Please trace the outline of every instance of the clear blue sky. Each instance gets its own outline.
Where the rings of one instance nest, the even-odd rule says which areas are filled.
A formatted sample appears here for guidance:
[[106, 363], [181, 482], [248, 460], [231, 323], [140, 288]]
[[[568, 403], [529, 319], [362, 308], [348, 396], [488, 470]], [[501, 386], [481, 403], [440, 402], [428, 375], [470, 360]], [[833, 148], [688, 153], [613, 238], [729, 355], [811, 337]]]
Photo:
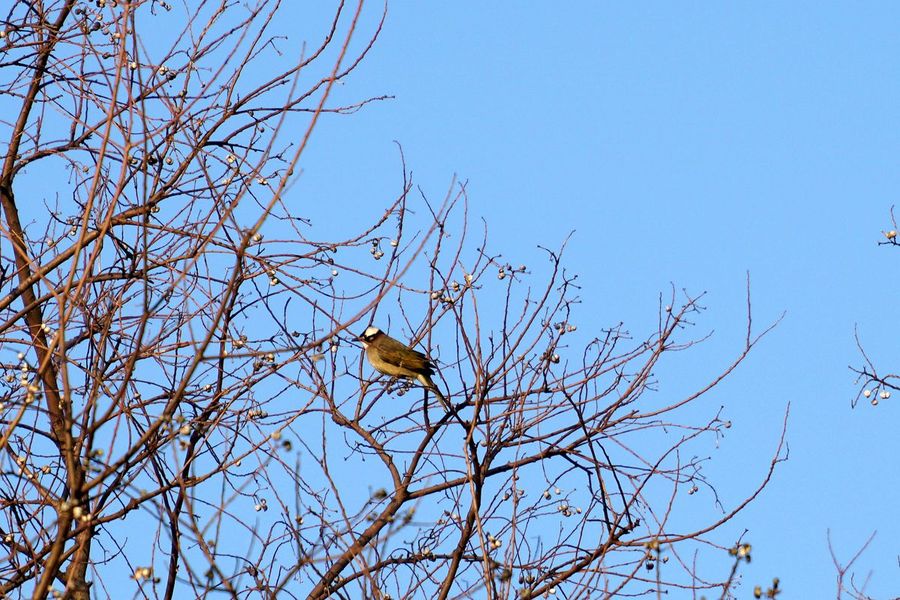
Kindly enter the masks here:
[[[727, 508], [758, 484], [776, 444], [785, 407], [790, 403], [790, 460], [780, 466], [769, 488], [727, 531], [737, 535], [746, 527], [755, 560], [744, 572], [749, 584], [781, 578], [788, 598], [834, 597], [835, 573], [825, 539], [829, 529], [840, 559], [847, 560], [874, 530], [877, 538], [858, 563], [857, 575], [873, 574], [866, 592], [878, 599], [900, 594], [898, 494], [898, 410], [895, 400], [849, 408], [857, 389], [847, 365], [860, 363], [852, 335], [856, 323], [872, 356], [900, 370], [896, 344], [899, 254], [876, 245], [900, 190], [900, 5], [893, 3], [543, 3], [423, 3], [391, 2], [383, 34], [364, 64], [338, 92], [349, 99], [390, 93], [396, 99], [375, 104], [352, 116], [325, 119], [302, 163], [304, 173], [294, 192], [323, 225], [355, 205], [377, 211], [399, 188], [398, 140], [418, 184], [435, 200], [443, 196], [453, 175], [468, 181], [472, 213], [487, 220], [493, 246], [512, 259], [536, 256], [535, 245], [556, 246], [574, 229], [566, 261], [583, 286], [580, 328], [589, 330], [624, 320], [634, 332], [649, 332], [655, 324], [658, 293], [671, 285], [709, 293], [701, 329], [715, 329], [714, 340], [660, 375], [662, 393], [703, 381], [738, 351], [742, 336], [746, 272], [751, 274], [755, 321], [764, 325], [786, 311], [785, 320], [707, 402], [721, 404], [734, 425], [707, 467]], [[716, 510], [709, 495], [697, 500], [698, 515]], [[288, 8], [313, 30], [308, 9]], [[369, 27], [382, 8], [374, 3], [366, 8]], [[327, 203], [314, 196], [328, 189]]]

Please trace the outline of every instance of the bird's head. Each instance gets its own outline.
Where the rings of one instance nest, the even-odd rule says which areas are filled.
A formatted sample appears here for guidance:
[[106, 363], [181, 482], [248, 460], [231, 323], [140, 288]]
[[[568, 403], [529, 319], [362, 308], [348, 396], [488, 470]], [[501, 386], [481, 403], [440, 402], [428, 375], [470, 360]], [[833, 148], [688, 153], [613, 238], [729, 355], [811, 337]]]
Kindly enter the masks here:
[[378, 327], [370, 326], [357, 338], [362, 342], [364, 347], [366, 346], [380, 336], [384, 334]]

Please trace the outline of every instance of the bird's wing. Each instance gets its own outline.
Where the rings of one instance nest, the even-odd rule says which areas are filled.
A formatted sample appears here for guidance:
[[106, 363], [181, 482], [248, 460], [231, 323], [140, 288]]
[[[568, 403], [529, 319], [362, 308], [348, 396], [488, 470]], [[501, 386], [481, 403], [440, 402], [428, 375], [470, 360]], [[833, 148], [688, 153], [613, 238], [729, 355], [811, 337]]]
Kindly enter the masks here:
[[433, 367], [425, 354], [413, 349], [398, 341], [392, 338], [385, 336], [381, 341], [379, 348], [381, 357], [384, 361], [419, 372], [423, 372], [429, 374], [433, 374]]

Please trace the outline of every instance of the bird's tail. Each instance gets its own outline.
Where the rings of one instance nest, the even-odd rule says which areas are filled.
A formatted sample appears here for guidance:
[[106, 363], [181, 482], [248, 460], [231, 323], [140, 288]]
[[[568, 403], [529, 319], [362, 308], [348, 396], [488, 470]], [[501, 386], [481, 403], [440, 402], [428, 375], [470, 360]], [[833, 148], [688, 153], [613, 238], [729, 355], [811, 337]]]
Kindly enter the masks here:
[[432, 391], [442, 405], [446, 410], [450, 411], [451, 407], [443, 394], [437, 386], [429, 376], [425, 374], [421, 374], [417, 377], [424, 387]]

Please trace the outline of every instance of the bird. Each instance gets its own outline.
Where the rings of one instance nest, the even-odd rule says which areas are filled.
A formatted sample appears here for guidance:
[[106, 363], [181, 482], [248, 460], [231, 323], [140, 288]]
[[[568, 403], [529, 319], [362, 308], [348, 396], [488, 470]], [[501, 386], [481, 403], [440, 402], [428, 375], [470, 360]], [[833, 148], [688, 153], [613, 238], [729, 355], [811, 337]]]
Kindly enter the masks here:
[[434, 368], [426, 355], [389, 336], [375, 326], [369, 326], [358, 339], [364, 347], [367, 358], [372, 367], [381, 373], [391, 376], [417, 381], [425, 388], [431, 390], [445, 408], [449, 409], [446, 399], [431, 378], [434, 373]]

